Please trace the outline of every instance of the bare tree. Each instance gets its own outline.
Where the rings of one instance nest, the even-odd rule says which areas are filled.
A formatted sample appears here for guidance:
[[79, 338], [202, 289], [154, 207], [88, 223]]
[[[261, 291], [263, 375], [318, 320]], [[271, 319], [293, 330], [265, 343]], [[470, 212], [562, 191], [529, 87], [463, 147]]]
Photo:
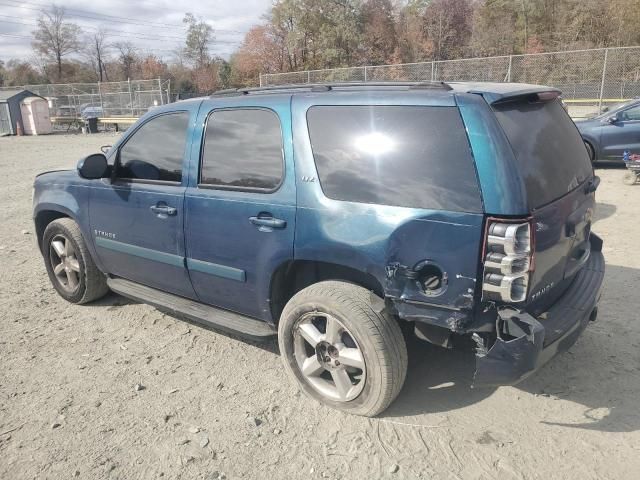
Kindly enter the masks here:
[[209, 44], [214, 38], [213, 28], [201, 19], [198, 21], [192, 13], [187, 13], [182, 21], [187, 25], [187, 35], [184, 52], [186, 57], [193, 62], [196, 68], [207, 66], [210, 62], [209, 48]]
[[105, 63], [108, 50], [110, 46], [107, 42], [107, 36], [104, 30], [100, 29], [95, 33], [91, 35], [88, 39], [85, 52], [90, 62], [96, 71], [98, 79], [101, 82], [105, 80], [108, 81], [108, 76]]
[[43, 11], [38, 19], [38, 24], [37, 29], [32, 32], [34, 39], [32, 43], [33, 48], [44, 57], [56, 63], [57, 67], [57, 76], [58, 82], [62, 77], [62, 60], [66, 55], [78, 51], [79, 47], [78, 37], [81, 32], [80, 27], [72, 23], [65, 21], [65, 9], [52, 4], [50, 11]]
[[118, 53], [118, 58], [122, 72], [123, 78], [129, 79], [133, 77], [134, 69], [138, 59], [138, 54], [136, 49], [131, 42], [118, 42], [113, 45], [116, 49]]

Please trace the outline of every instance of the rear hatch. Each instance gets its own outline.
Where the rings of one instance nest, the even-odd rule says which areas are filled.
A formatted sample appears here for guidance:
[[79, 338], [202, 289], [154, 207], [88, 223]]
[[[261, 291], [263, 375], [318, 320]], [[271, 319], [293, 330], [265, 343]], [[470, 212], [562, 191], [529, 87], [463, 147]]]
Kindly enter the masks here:
[[545, 311], [566, 289], [574, 275], [588, 260], [590, 248], [589, 237], [595, 202], [594, 188], [597, 184], [594, 177], [592, 166], [583, 142], [574, 124], [553, 94], [546, 100], [541, 100], [536, 94], [492, 104], [492, 108], [513, 149], [516, 166], [525, 188], [530, 213], [533, 221], [534, 255], [534, 270], [530, 278], [526, 309], [536, 316]]

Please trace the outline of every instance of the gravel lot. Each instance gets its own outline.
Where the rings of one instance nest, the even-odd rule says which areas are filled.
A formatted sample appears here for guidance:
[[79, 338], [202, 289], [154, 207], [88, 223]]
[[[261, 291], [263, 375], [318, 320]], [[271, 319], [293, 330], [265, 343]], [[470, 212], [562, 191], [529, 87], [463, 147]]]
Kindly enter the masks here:
[[640, 224], [637, 212], [640, 205], [640, 185], [631, 188], [620, 181], [625, 170], [610, 168], [597, 170], [602, 180], [595, 231], [604, 237], [608, 271], [598, 322], [591, 324], [575, 346], [519, 386], [476, 390], [469, 387], [474, 365], [473, 355], [416, 344], [410, 346], [410, 369], [405, 387], [397, 401], [381, 418], [367, 419], [344, 415], [307, 400], [290, 385], [282, 370], [276, 344], [253, 344], [187, 323], [145, 305], [137, 304], [113, 294], [94, 304], [78, 307], [64, 302], [50, 286], [33, 234], [30, 194], [34, 174], [57, 167], [73, 167], [80, 157], [114, 141], [113, 135], [56, 135], [44, 137], [0, 138], [0, 199], [4, 209], [0, 239], [0, 479], [40, 478], [143, 479], [289, 478], [562, 479], [640, 479], [640, 296], [632, 294], [640, 280]]

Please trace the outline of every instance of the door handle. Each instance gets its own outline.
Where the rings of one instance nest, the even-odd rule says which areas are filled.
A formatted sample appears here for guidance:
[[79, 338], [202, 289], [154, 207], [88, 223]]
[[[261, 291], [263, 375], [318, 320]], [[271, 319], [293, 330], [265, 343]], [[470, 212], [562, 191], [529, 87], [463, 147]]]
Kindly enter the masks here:
[[154, 213], [160, 215], [164, 215], [171, 216], [176, 215], [177, 211], [177, 209], [176, 208], [165, 205], [151, 205], [150, 210]]
[[281, 229], [285, 228], [287, 223], [285, 220], [274, 218], [271, 216], [253, 216], [249, 218], [249, 219], [252, 224], [261, 227], [261, 231], [271, 231], [267, 229]]

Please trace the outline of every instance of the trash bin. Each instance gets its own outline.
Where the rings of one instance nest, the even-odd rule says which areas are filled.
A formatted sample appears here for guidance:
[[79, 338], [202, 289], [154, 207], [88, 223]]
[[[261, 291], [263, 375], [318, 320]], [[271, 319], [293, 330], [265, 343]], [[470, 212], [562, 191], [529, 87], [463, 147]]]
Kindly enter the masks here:
[[88, 118], [87, 120], [89, 133], [98, 133], [98, 118], [92, 117], [94, 118]]

